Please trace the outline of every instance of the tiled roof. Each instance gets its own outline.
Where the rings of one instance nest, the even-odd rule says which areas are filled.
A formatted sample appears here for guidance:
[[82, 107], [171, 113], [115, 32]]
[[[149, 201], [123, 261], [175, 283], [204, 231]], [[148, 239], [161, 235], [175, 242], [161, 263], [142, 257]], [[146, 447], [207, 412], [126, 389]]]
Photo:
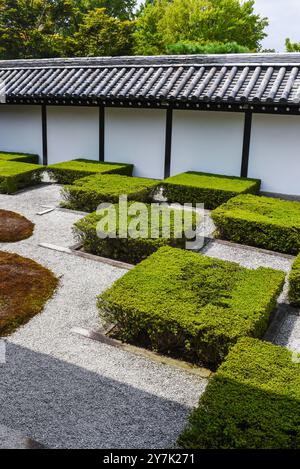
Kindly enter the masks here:
[[300, 54], [233, 54], [231, 55], [204, 55], [182, 56], [101, 58], [27, 60], [0, 61], [0, 79], [5, 83], [7, 102], [55, 100], [93, 100], [97, 102], [106, 100], [193, 103], [245, 103], [278, 105], [282, 104], [300, 106]]

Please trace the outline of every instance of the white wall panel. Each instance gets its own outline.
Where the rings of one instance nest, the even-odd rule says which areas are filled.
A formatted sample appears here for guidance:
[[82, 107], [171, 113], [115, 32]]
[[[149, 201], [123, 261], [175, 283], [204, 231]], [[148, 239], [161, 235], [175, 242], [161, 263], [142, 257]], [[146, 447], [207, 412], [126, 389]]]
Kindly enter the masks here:
[[131, 163], [135, 165], [134, 175], [141, 177], [156, 178], [162, 179], [164, 175], [165, 137], [166, 127], [166, 110], [140, 109], [123, 109], [107, 108], [105, 111], [105, 161]]
[[262, 191], [294, 195], [300, 195], [300, 116], [296, 116], [256, 114], [253, 117], [249, 161], [249, 167], [248, 176], [262, 179]]
[[48, 150], [48, 163], [51, 164], [59, 162], [66, 161], [77, 158], [83, 158], [95, 160], [99, 160], [99, 108], [75, 107], [48, 106], [47, 111]]
[[21, 105], [0, 105], [0, 151], [6, 151], [30, 153], [37, 154], [42, 158], [42, 131], [41, 108], [40, 106]]
[[240, 176], [243, 143], [244, 121], [244, 115], [239, 113], [233, 113], [206, 111], [191, 111], [179, 110], [173, 112], [173, 135], [172, 144], [171, 175], [187, 171], [200, 171], [228, 175]]

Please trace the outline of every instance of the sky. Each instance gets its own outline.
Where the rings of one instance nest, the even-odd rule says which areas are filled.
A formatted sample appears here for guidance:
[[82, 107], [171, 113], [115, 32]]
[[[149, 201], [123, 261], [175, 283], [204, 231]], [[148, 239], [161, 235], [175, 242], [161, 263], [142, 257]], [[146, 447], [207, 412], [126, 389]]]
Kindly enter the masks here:
[[[255, 8], [256, 12], [269, 18], [269, 26], [266, 30], [268, 37], [263, 42], [263, 48], [274, 49], [278, 52], [283, 52], [285, 49], [285, 38], [289, 37], [292, 42], [300, 42], [300, 0], [255, 0]], [[138, 3], [143, 3], [143, 0], [138, 0]]]

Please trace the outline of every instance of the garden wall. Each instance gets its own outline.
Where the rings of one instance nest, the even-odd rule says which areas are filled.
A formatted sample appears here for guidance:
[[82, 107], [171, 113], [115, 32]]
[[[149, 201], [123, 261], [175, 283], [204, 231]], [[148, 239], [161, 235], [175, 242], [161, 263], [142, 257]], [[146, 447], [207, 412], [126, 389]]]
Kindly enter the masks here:
[[277, 115], [253, 114], [252, 131], [250, 148], [248, 177], [254, 178], [259, 177], [262, 181], [262, 191], [294, 195], [300, 195], [300, 185], [299, 181], [300, 167], [299, 146], [300, 148], [300, 116]]
[[240, 176], [243, 143], [244, 123], [244, 115], [241, 113], [231, 113], [223, 112], [178, 110], [173, 112], [173, 134], [172, 143], [171, 176], [186, 171], [195, 171], [208, 172], [226, 175]]
[[21, 105], [0, 105], [0, 147], [1, 151], [28, 153], [39, 154], [41, 159], [42, 151], [42, 131], [41, 106]]

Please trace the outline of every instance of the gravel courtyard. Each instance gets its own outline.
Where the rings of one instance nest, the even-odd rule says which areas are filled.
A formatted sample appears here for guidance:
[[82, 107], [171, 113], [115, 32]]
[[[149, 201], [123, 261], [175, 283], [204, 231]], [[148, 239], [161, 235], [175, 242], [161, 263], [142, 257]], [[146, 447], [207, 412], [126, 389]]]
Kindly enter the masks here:
[[[47, 304], [43, 312], [6, 339], [6, 364], [0, 364], [0, 398], [1, 408], [0, 425], [9, 427], [48, 447], [55, 448], [162, 448], [173, 446], [184, 425], [192, 407], [197, 404], [200, 394], [204, 391], [207, 380], [178, 368], [157, 363], [129, 352], [82, 337], [71, 331], [75, 327], [94, 329], [100, 326], [94, 298], [124, 274], [126, 270], [96, 261], [40, 247], [40, 242], [65, 247], [75, 244], [70, 227], [83, 215], [57, 209], [44, 215], [36, 214], [58, 205], [60, 198], [60, 188], [56, 185], [46, 185], [12, 196], [0, 195], [0, 208], [15, 211], [27, 217], [36, 224], [35, 233], [31, 238], [14, 244], [0, 244], [0, 250], [10, 251], [33, 259], [52, 270], [60, 280], [59, 287], [55, 295]], [[256, 268], [261, 265], [289, 271], [292, 262], [290, 258], [212, 241], [202, 250], [206, 255], [239, 262], [248, 268]], [[284, 313], [270, 340], [300, 352], [300, 312], [294, 309], [293, 314]], [[286, 302], [286, 288], [280, 299], [281, 304]]]

